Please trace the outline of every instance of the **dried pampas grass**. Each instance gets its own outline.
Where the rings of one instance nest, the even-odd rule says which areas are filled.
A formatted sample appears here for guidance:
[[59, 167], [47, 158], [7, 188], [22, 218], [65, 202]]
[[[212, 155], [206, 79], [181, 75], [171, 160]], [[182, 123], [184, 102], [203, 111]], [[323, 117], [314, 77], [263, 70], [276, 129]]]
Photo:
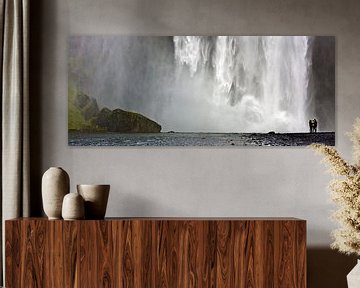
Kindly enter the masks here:
[[353, 154], [355, 163], [352, 165], [345, 161], [334, 147], [330, 147], [322, 144], [314, 144], [310, 145], [315, 151], [325, 156], [324, 160], [330, 168], [330, 172], [336, 177], [329, 185], [332, 200], [338, 205], [338, 209], [333, 213], [332, 218], [343, 226], [332, 232], [334, 240], [331, 247], [347, 254], [356, 254], [360, 256], [360, 117], [355, 122], [350, 138], [353, 143]]

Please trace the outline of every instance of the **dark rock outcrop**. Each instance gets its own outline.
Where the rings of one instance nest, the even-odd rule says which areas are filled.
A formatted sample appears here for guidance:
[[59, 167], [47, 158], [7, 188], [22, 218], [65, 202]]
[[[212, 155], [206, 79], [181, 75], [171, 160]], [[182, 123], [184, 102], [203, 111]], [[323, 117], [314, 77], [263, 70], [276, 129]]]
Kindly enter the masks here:
[[161, 125], [150, 119], [138, 113], [131, 112], [120, 109], [116, 109], [112, 111], [106, 108], [103, 108], [98, 115], [96, 123], [99, 127], [106, 128], [110, 132], [133, 133], [159, 133], [161, 130]]
[[110, 117], [112, 112], [111, 110], [107, 108], [102, 108], [104, 109], [101, 109], [97, 116], [96, 120], [95, 121], [96, 125], [97, 125], [100, 127], [105, 128], [107, 129], [110, 125], [110, 121], [111, 121]]

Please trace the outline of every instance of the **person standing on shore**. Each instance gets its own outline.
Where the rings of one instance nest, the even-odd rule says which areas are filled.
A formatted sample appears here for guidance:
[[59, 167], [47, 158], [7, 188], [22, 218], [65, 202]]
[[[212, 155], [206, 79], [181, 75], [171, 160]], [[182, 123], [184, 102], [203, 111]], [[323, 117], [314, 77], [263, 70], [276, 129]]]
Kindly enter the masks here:
[[317, 121], [314, 117], [313, 122], [313, 132], [316, 133], [317, 131]]
[[309, 122], [309, 127], [310, 133], [316, 133], [317, 131], [317, 121], [314, 117], [314, 119], [310, 119]]

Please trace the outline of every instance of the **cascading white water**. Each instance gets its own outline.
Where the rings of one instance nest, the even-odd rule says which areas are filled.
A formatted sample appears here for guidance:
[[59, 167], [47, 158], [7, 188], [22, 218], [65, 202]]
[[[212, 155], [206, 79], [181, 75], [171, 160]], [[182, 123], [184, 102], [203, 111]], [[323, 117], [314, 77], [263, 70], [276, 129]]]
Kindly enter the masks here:
[[310, 42], [307, 36], [261, 36], [221, 36], [215, 37], [193, 36], [174, 36], [175, 62], [182, 72], [184, 67], [189, 70], [190, 77], [194, 79], [200, 77], [207, 80], [207, 86], [211, 88], [211, 94], [197, 94], [196, 97], [205, 97], [196, 101], [205, 101], [209, 113], [221, 116], [213, 118], [226, 123], [226, 131], [237, 132], [267, 132], [271, 130], [278, 132], [306, 132], [308, 117], [306, 110], [311, 56]]

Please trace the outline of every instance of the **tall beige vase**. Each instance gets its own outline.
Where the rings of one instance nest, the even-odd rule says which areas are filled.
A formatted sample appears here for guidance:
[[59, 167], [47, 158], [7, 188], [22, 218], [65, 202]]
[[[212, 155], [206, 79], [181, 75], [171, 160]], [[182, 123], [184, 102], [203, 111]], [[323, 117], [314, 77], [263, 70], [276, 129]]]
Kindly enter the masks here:
[[66, 171], [59, 167], [50, 167], [44, 174], [42, 178], [42, 192], [43, 208], [45, 212], [49, 219], [61, 219], [62, 207], [63, 199], [65, 195], [69, 193], [69, 185], [70, 183], [69, 176]]
[[107, 204], [109, 195], [110, 185], [92, 185], [80, 184], [82, 185], [77, 185], [77, 189], [78, 193], [82, 196], [85, 202], [85, 219], [103, 219], [106, 213]]

